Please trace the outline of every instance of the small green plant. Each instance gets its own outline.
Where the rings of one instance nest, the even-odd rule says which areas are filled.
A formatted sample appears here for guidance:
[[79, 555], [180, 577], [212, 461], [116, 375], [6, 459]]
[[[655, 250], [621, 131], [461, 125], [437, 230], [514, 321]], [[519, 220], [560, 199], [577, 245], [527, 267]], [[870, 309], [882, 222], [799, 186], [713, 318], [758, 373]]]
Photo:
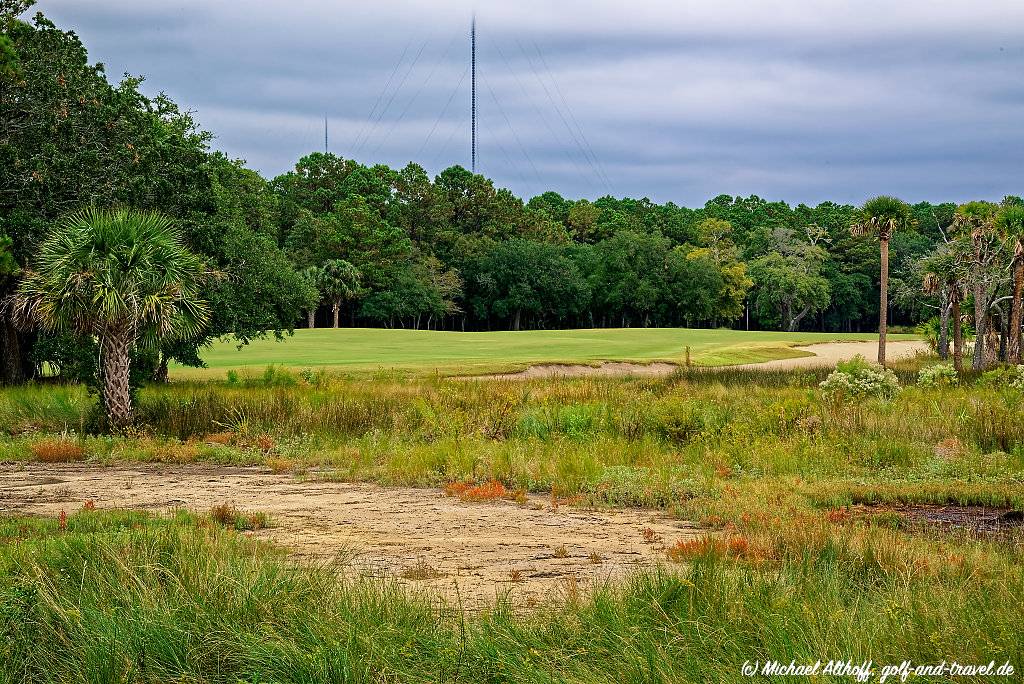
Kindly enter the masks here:
[[867, 362], [862, 355], [858, 355], [849, 361], [839, 363], [836, 368], [819, 386], [828, 400], [834, 403], [855, 403], [871, 398], [887, 400], [893, 398], [900, 390], [898, 379], [893, 371]]
[[1018, 365], [1014, 366], [1002, 366], [986, 372], [981, 376], [981, 383], [988, 386], [996, 388], [1003, 387], [1009, 387], [1020, 390], [1024, 390], [1024, 365]]
[[921, 369], [918, 374], [917, 385], [924, 387], [947, 387], [955, 385], [959, 380], [958, 375], [952, 364], [948, 363], [942, 363]]
[[228, 385], [235, 386], [239, 384], [240, 378], [238, 372], [234, 370], [228, 370], [226, 374], [227, 380], [226, 380]]

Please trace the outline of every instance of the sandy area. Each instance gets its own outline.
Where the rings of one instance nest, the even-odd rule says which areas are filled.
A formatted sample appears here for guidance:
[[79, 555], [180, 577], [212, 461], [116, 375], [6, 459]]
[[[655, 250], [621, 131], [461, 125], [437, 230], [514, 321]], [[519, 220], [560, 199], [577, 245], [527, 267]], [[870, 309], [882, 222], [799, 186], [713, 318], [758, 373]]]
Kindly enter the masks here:
[[[515, 373], [467, 377], [460, 379], [488, 379], [524, 380], [531, 379], [567, 377], [668, 376], [679, 367], [675, 363], [657, 362], [648, 364], [620, 362], [605, 362], [598, 365], [541, 364], [532, 366], [523, 371]], [[834, 366], [838, 362], [848, 360], [859, 354], [870, 360], [877, 358], [877, 342], [831, 342], [793, 348], [812, 355], [764, 362], [726, 366], [731, 369], [792, 369]], [[922, 341], [889, 341], [887, 345], [887, 360], [894, 361], [928, 351], [928, 345]]]
[[[839, 362], [848, 360], [859, 354], [873, 362], [877, 359], [878, 346], [877, 342], [832, 342], [794, 348], [814, 355], [809, 356], [732, 366], [728, 368], [755, 369], [788, 369], [811, 368], [834, 366]], [[918, 340], [887, 341], [886, 350], [887, 363], [913, 357], [918, 354], [928, 353], [929, 348], [926, 342]]]
[[[272, 527], [251, 534], [286, 546], [296, 557], [318, 561], [345, 558], [358, 572], [396, 576], [404, 583], [438, 589], [450, 598], [457, 596], [468, 609], [491, 600], [499, 593], [510, 592], [517, 604], [531, 605], [590, 584], [664, 559], [664, 545], [698, 534], [694, 528], [649, 510], [587, 511], [560, 505], [554, 510], [548, 497], [531, 497], [524, 506], [510, 501], [471, 503], [452, 498], [435, 489], [386, 488], [371, 484], [302, 480], [256, 468], [127, 464], [107, 467], [76, 464], [0, 464], [0, 513], [51, 515], [78, 510], [87, 499], [99, 507], [166, 509], [180, 507], [204, 512], [225, 500], [246, 511], [263, 511], [270, 516]], [[645, 540], [644, 529], [649, 527], [658, 541]]]

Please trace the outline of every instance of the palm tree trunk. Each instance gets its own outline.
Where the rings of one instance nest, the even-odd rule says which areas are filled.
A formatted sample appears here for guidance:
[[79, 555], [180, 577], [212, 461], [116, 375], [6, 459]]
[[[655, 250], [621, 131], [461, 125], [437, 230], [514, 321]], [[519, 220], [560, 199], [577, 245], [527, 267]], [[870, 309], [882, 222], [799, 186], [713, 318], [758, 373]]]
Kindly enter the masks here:
[[878, 363], [884, 366], [886, 361], [887, 320], [888, 308], [888, 292], [889, 258], [889, 239], [880, 239], [880, 260], [881, 264], [880, 277], [880, 300], [879, 323]]
[[132, 409], [130, 385], [130, 366], [131, 336], [127, 330], [107, 332], [101, 339], [102, 385], [102, 398], [111, 426], [116, 429], [125, 428], [132, 420]]
[[940, 327], [937, 346], [937, 352], [942, 361], [948, 360], [949, 354], [949, 325], [950, 313], [949, 294], [948, 289], [943, 288], [940, 294]]
[[953, 345], [953, 351], [954, 367], [958, 373], [963, 373], [963, 345], [962, 316], [959, 297], [954, 295], [952, 303]]
[[1024, 254], [1020, 254], [1015, 260], [1012, 301], [1007, 352], [1007, 361], [1012, 364], [1020, 364], [1022, 355], [1022, 313], [1024, 293]]
[[335, 300], [332, 307], [333, 319], [333, 328], [339, 328], [339, 320], [340, 302]]

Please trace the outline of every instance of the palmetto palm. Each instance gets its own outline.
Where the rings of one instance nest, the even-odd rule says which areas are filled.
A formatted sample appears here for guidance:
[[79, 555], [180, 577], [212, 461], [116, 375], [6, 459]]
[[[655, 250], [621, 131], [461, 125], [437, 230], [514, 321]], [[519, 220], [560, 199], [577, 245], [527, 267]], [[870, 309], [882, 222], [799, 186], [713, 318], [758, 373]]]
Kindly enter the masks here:
[[136, 347], [154, 345], [159, 338], [190, 337], [199, 333], [210, 315], [199, 294], [204, 272], [201, 259], [185, 248], [170, 219], [158, 213], [119, 209], [90, 209], [76, 213], [59, 222], [42, 245], [35, 262], [15, 293], [13, 311], [16, 319], [55, 332], [73, 332], [95, 336], [100, 346], [100, 380], [103, 403], [113, 426], [122, 427], [132, 420], [132, 407], [129, 381], [131, 353]]
[[889, 196], [879, 196], [868, 200], [862, 207], [858, 220], [851, 227], [851, 234], [856, 235], [870, 235], [879, 238], [881, 263], [880, 272], [880, 298], [878, 362], [884, 366], [887, 334], [889, 256], [889, 241], [895, 231], [911, 228], [914, 222], [908, 205], [897, 198]]
[[996, 219], [996, 228], [1007, 237], [1013, 250], [1012, 272], [1013, 278], [1011, 305], [1010, 332], [1007, 342], [1007, 362], [1019, 365], [1022, 355], [1022, 313], [1024, 289], [1024, 206], [1017, 205], [1003, 207]]
[[358, 269], [346, 260], [334, 259], [324, 263], [320, 283], [320, 290], [332, 302], [333, 328], [339, 328], [339, 313], [342, 301], [354, 298], [360, 291], [361, 275]]
[[986, 264], [985, 249], [993, 232], [997, 208], [993, 203], [981, 201], [972, 201], [958, 206], [954, 215], [953, 225], [962, 235], [969, 238], [972, 250], [970, 260], [973, 270], [971, 285], [974, 302], [974, 322], [976, 333], [973, 366], [977, 371], [986, 365], [986, 356], [991, 354], [993, 350], [986, 348], [988, 317], [988, 306], [984, 273]]
[[925, 292], [932, 293], [946, 292], [952, 309], [951, 315], [953, 326], [953, 356], [955, 369], [959, 372], [963, 372], [963, 348], [964, 344], [962, 324], [961, 304], [963, 300], [963, 288], [958, 267], [958, 256], [949, 245], [945, 245], [927, 259], [924, 269], [923, 288]]

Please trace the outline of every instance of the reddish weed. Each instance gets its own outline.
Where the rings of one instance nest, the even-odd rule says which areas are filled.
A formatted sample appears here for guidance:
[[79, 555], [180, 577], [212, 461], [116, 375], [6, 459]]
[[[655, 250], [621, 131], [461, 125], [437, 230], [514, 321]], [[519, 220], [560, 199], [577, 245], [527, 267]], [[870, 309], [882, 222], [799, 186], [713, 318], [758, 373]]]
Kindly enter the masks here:
[[463, 501], [472, 501], [477, 502], [504, 499], [516, 500], [525, 503], [525, 492], [521, 490], [511, 493], [500, 481], [492, 480], [481, 484], [476, 485], [464, 482], [452, 482], [445, 486], [444, 490], [446, 495], [458, 498]]
[[48, 463], [59, 463], [83, 460], [87, 454], [85, 449], [72, 441], [64, 439], [45, 439], [31, 445], [31, 450], [34, 456], [40, 461]]

